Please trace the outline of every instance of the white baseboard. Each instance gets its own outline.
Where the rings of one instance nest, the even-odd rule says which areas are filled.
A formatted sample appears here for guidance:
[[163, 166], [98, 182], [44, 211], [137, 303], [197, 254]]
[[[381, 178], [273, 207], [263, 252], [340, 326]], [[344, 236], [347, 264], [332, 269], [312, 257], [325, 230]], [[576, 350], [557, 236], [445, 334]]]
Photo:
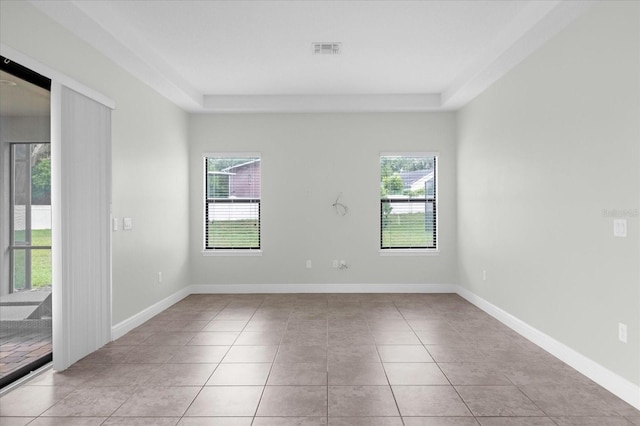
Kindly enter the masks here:
[[234, 293], [238, 294], [287, 293], [455, 293], [457, 286], [452, 284], [241, 284], [227, 285], [205, 284], [203, 285], [192, 285], [188, 287], [190, 294], [225, 294]]
[[640, 387], [627, 380], [567, 346], [489, 302], [462, 286], [457, 286], [456, 293], [546, 351], [567, 364], [634, 407], [640, 410]]
[[139, 326], [153, 317], [171, 306], [191, 294], [188, 287], [186, 287], [160, 301], [127, 319], [113, 326], [111, 332], [111, 340], [115, 340], [123, 336], [130, 331]]
[[640, 410], [640, 387], [636, 385], [526, 323], [463, 287], [451, 284], [249, 284], [227, 285], [203, 284], [188, 286], [124, 321], [112, 327], [112, 340], [115, 340], [187, 296], [193, 294], [228, 294], [321, 293], [456, 293], [479, 308], [592, 380], [636, 408]]

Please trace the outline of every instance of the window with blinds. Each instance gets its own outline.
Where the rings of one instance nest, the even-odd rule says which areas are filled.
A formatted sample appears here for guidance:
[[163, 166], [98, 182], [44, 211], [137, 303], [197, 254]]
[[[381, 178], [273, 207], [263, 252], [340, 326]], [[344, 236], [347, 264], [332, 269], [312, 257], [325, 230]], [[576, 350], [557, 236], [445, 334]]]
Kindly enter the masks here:
[[432, 154], [414, 154], [410, 155], [380, 155], [380, 250], [415, 249], [437, 249], [437, 204], [436, 184], [437, 156]]
[[243, 155], [239, 156], [217, 155], [209, 155], [204, 157], [205, 179], [205, 227], [204, 244], [205, 250], [260, 250], [260, 226], [261, 160], [259, 155]]

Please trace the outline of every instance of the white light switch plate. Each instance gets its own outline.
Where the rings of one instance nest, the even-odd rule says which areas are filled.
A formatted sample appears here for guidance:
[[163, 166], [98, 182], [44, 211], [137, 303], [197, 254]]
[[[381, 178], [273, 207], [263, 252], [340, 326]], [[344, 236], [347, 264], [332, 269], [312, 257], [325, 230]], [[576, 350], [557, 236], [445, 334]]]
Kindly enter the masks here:
[[613, 232], [615, 237], [627, 237], [627, 220], [625, 219], [614, 219], [613, 224]]
[[132, 222], [132, 218], [123, 218], [123, 229], [126, 230], [131, 230], [133, 226]]
[[118, 218], [113, 218], [112, 221], [112, 227], [113, 231], [118, 231]]

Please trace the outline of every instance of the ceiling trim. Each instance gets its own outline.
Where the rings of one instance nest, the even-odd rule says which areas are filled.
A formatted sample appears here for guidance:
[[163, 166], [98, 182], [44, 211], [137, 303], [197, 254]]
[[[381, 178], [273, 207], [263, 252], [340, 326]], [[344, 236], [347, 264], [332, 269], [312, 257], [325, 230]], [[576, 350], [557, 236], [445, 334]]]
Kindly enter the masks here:
[[529, 3], [526, 8], [502, 33], [454, 82], [451, 86], [442, 93], [443, 106], [453, 109], [458, 109], [473, 99], [502, 77], [597, 2], [598, 0], [551, 0], [544, 2]]
[[[44, 1], [29, 0], [33, 5], [99, 51], [117, 64], [183, 109], [190, 112], [238, 113], [251, 112], [382, 112], [457, 110], [476, 97], [599, 0], [553, 0], [530, 3], [500, 35], [494, 42], [481, 52], [453, 84], [441, 93], [422, 94], [336, 95], [219, 95], [200, 93], [179, 75], [172, 66], [141, 42], [130, 29], [124, 28], [108, 7], [92, 4], [91, 12], [83, 10], [82, 1]], [[117, 26], [122, 32], [117, 35], [105, 30], [113, 25]], [[98, 20], [92, 18], [98, 6], [101, 13]]]
[[[28, 0], [31, 4], [103, 54], [138, 79], [142, 81], [180, 107], [188, 111], [201, 109], [203, 96], [173, 71], [172, 67], [140, 43], [136, 37], [132, 36], [125, 41], [119, 39], [105, 29], [101, 24], [90, 17], [80, 9], [81, 3], [76, 3], [69, 1], [46, 1]], [[107, 8], [102, 8], [101, 21], [105, 23], [117, 20]], [[100, 6], [98, 2], [92, 6]]]
[[440, 94], [387, 94], [383, 95], [234, 95], [228, 96], [204, 95], [204, 112], [233, 113], [243, 112], [252, 113], [293, 112], [307, 113], [320, 112], [411, 112], [436, 111], [441, 109]]

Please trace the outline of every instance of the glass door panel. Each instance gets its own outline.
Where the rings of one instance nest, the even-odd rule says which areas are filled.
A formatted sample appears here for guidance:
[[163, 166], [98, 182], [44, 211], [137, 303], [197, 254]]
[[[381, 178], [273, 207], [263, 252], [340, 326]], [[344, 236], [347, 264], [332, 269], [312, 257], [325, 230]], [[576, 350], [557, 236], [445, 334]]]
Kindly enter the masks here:
[[11, 198], [13, 213], [11, 223], [12, 233], [12, 242], [11, 246], [13, 271], [12, 277], [12, 292], [28, 290], [51, 290], [51, 203], [50, 174], [50, 145], [46, 143], [13, 143], [11, 151], [12, 179]]
[[3, 355], [0, 361], [0, 389], [50, 361], [52, 357], [52, 324], [51, 297], [52, 293], [51, 228], [50, 129], [50, 81], [45, 79], [5, 58], [0, 59], [0, 118], [3, 130], [0, 134], [0, 264], [0, 351]]

